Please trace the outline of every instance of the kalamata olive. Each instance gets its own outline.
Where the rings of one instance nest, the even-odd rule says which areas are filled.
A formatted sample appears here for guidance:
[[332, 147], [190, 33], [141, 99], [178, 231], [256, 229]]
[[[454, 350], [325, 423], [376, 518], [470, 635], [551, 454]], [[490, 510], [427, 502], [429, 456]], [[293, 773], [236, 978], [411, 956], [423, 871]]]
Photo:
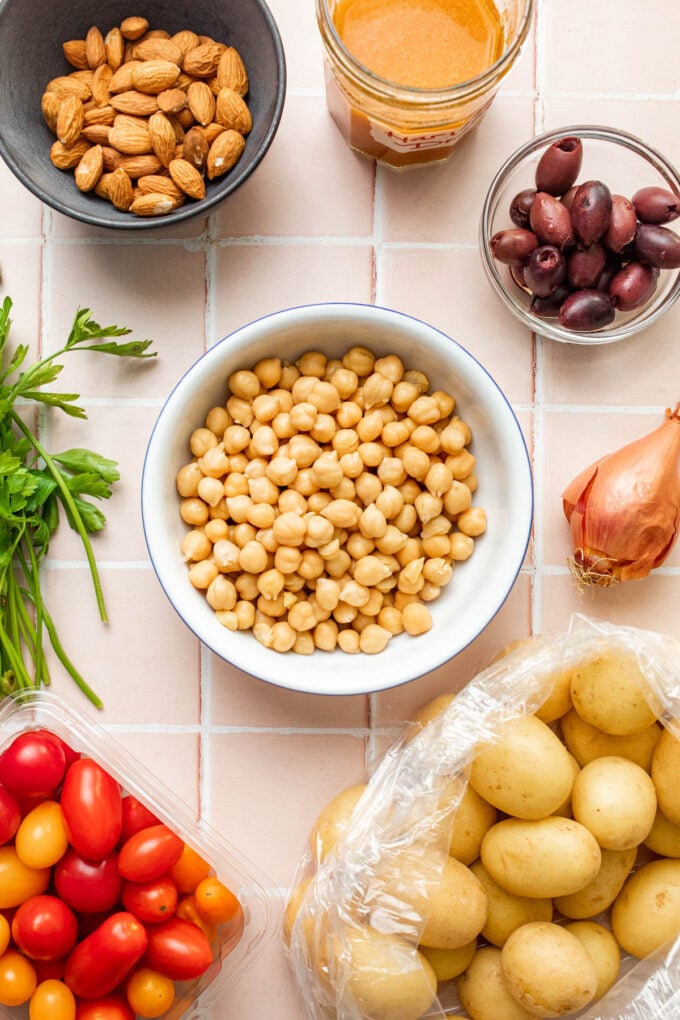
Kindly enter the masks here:
[[624, 311], [629, 311], [645, 304], [655, 291], [659, 275], [659, 270], [651, 266], [645, 266], [638, 262], [630, 262], [613, 277], [609, 289], [609, 293], [615, 308]]
[[662, 224], [673, 220], [680, 215], [680, 197], [668, 189], [652, 186], [638, 190], [632, 197], [632, 202], [640, 221], [646, 223]]
[[573, 292], [567, 283], [560, 285], [556, 290], [546, 297], [533, 296], [530, 306], [530, 311], [540, 318], [557, 318], [559, 314], [560, 308], [565, 299]]
[[604, 245], [611, 251], [620, 253], [634, 238], [637, 227], [637, 219], [636, 210], [633, 202], [623, 195], [611, 194], [612, 201], [609, 225], [602, 238]]
[[574, 235], [570, 216], [568, 211], [557, 198], [545, 192], [537, 192], [530, 209], [530, 223], [531, 229], [543, 244], [551, 244], [563, 249], [573, 243]]
[[610, 221], [612, 202], [611, 194], [608, 187], [600, 181], [592, 180], [580, 184], [575, 194], [571, 210], [571, 220], [574, 234], [580, 243], [587, 246], [600, 239], [607, 229]]
[[561, 285], [566, 276], [566, 264], [565, 259], [560, 249], [553, 245], [540, 245], [534, 250], [524, 264], [524, 277], [527, 285], [534, 294], [540, 297], [546, 297]]
[[534, 232], [521, 228], [509, 228], [495, 233], [490, 240], [491, 253], [496, 260], [509, 265], [522, 263], [538, 245], [538, 240]]
[[587, 247], [571, 249], [568, 254], [566, 260], [567, 280], [573, 289], [595, 288], [605, 266], [606, 258], [605, 250], [599, 242], [595, 242]]
[[570, 212], [572, 207], [575, 194], [578, 189], [578, 185], [573, 185], [570, 189], [562, 195], [561, 200], [562, 203]]
[[578, 137], [565, 137], [555, 142], [544, 151], [537, 166], [535, 178], [537, 190], [556, 196], [563, 195], [575, 182], [581, 167], [583, 153], [581, 141]]
[[562, 326], [567, 329], [580, 332], [589, 332], [594, 331], [611, 323], [615, 316], [615, 310], [612, 300], [607, 293], [593, 289], [583, 289], [572, 292], [562, 303], [559, 314], [559, 321]]
[[672, 269], [680, 267], [680, 237], [673, 231], [661, 225], [644, 223], [640, 223], [637, 229], [634, 241], [634, 247], [637, 258], [643, 263], [663, 269]]
[[530, 208], [536, 194], [536, 189], [525, 189], [516, 194], [510, 205], [510, 217], [513, 223], [518, 227], [525, 228], [529, 228], [529, 214]]

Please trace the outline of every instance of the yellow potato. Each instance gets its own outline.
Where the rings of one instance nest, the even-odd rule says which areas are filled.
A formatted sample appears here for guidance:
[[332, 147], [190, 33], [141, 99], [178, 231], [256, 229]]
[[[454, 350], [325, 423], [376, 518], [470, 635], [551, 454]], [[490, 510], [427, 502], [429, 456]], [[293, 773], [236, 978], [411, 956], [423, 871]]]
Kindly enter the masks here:
[[478, 949], [470, 964], [463, 975], [457, 981], [457, 991], [462, 1005], [475, 1020], [533, 1020], [534, 1015], [518, 1003], [510, 993], [501, 970], [501, 950], [493, 946], [485, 946]]
[[427, 726], [443, 712], [447, 709], [454, 699], [455, 695], [452, 693], [442, 693], [423, 706], [416, 713], [413, 720], [413, 725], [411, 735], [415, 735], [418, 730]]
[[438, 982], [449, 981], [463, 973], [471, 961], [477, 949], [477, 940], [475, 939], [456, 949], [440, 949], [420, 945], [419, 949], [423, 956], [428, 960], [434, 971]]
[[621, 890], [636, 861], [637, 851], [633, 848], [628, 850], [618, 851], [605, 849], [601, 850], [601, 866], [593, 880], [583, 888], [571, 894], [554, 898], [554, 905], [565, 917], [573, 919], [584, 919], [591, 918], [607, 910]]
[[585, 721], [609, 734], [626, 735], [637, 733], [652, 725], [660, 713], [654, 710], [645, 696], [648, 686], [635, 658], [628, 653], [612, 650], [572, 670], [571, 691], [573, 707]]
[[680, 858], [680, 827], [671, 822], [658, 810], [650, 832], [644, 842], [645, 847], [660, 856], [672, 858]]
[[498, 740], [484, 746], [472, 762], [469, 781], [478, 794], [501, 811], [519, 818], [534, 819], [546, 817], [562, 805], [569, 794], [573, 780], [573, 771], [568, 752], [559, 739], [547, 725], [531, 714], [510, 720], [502, 725]]
[[627, 759], [615, 756], [609, 756], [596, 759], [584, 766], [575, 780], [572, 795], [572, 809], [574, 818], [589, 829], [595, 837], [601, 848], [616, 850], [624, 850], [636, 847], [646, 838], [653, 824], [657, 808], [657, 800], [653, 782], [648, 774], [639, 766]]
[[658, 948], [666, 941], [680, 934], [680, 860], [661, 859], [647, 863], [628, 878], [610, 911], [610, 917], [612, 932], [623, 950], [638, 958], [646, 956]]
[[601, 863], [601, 851], [593, 835], [577, 821], [556, 816], [538, 820], [506, 819], [491, 827], [482, 841], [481, 860], [491, 877], [503, 888], [516, 895], [543, 898], [551, 898], [567, 895], [585, 887], [598, 873]]
[[497, 810], [481, 797], [472, 787], [468, 786], [461, 800], [454, 818], [449, 851], [450, 855], [465, 864], [470, 864], [478, 857], [482, 839], [486, 832], [497, 820]]
[[551, 921], [553, 916], [553, 905], [550, 899], [517, 896], [504, 890], [488, 873], [482, 862], [478, 860], [469, 866], [471, 870], [481, 883], [486, 894], [488, 906], [486, 922], [480, 933], [487, 941], [501, 948], [513, 930], [530, 921]]
[[[567, 712], [571, 706], [571, 693], [570, 689], [571, 677], [571, 670], [564, 670], [557, 672], [553, 675], [550, 691], [543, 703], [534, 713], [538, 718], [547, 723], [555, 721]], [[494, 656], [491, 663], [497, 663], [511, 653], [519, 649], [523, 649], [531, 654], [532, 650], [531, 645], [543, 639], [540, 635], [532, 635], [526, 638], [514, 640], [504, 647]]]
[[559, 925], [545, 922], [530, 922], [512, 933], [502, 950], [501, 963], [503, 976], [511, 995], [535, 1017], [559, 1017], [578, 1010], [593, 1000], [597, 989], [597, 973], [588, 953], [578, 938]]
[[594, 998], [598, 1000], [610, 989], [617, 979], [619, 973], [621, 961], [621, 955], [619, 947], [612, 933], [602, 925], [592, 921], [582, 920], [565, 925], [565, 929], [578, 938], [588, 954], [594, 966], [597, 977], [597, 987]]
[[597, 758], [614, 755], [626, 758], [634, 762], [646, 771], [650, 773], [653, 754], [663, 728], [656, 722], [637, 733], [628, 735], [615, 735], [607, 733], [582, 719], [574, 708], [573, 709], [562, 717], [560, 724], [562, 737], [568, 749], [582, 767]]
[[676, 825], [680, 825], [680, 783], [677, 778], [680, 774], [680, 741], [669, 730], [664, 729], [656, 747], [652, 761], [651, 775], [656, 789], [659, 807], [667, 819]]
[[358, 784], [342, 791], [322, 809], [313, 826], [310, 836], [310, 841], [314, 859], [317, 864], [325, 859], [345, 831], [356, 806], [367, 787], [365, 784]]

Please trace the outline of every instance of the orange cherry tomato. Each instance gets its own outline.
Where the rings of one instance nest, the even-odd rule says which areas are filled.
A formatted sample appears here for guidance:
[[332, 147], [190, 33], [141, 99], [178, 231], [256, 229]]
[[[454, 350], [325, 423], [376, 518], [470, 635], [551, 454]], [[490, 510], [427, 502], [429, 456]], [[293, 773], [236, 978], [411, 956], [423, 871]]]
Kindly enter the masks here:
[[11, 930], [10, 923], [4, 914], [0, 914], [0, 957], [5, 951], [9, 945], [11, 937]]
[[0, 1004], [8, 1006], [17, 1006], [26, 1002], [30, 999], [37, 985], [37, 978], [35, 970], [30, 961], [22, 954], [16, 950], [8, 949], [0, 958]]
[[175, 865], [170, 869], [170, 873], [180, 893], [193, 893], [199, 883], [210, 874], [210, 865], [189, 845], [185, 844], [181, 856]]
[[127, 983], [126, 990], [127, 999], [133, 1011], [139, 1016], [145, 1018], [156, 1018], [165, 1013], [173, 1003], [175, 996], [175, 984], [170, 978], [150, 968], [143, 967], [131, 975]]
[[175, 912], [175, 916], [190, 921], [202, 929], [209, 941], [211, 942], [216, 938], [217, 932], [217, 926], [204, 921], [199, 915], [197, 909], [194, 895], [189, 895], [180, 901]]
[[22, 863], [31, 868], [49, 868], [62, 858], [68, 848], [68, 837], [60, 805], [55, 801], [46, 800], [35, 807], [24, 817], [16, 833], [15, 844], [17, 854]]
[[44, 893], [49, 883], [51, 872], [50, 868], [37, 869], [28, 867], [21, 861], [14, 846], [0, 846], [0, 909], [16, 907], [32, 896]]
[[240, 925], [243, 914], [241, 903], [234, 893], [215, 876], [211, 876], [202, 880], [198, 885], [194, 893], [197, 911], [202, 920], [215, 925], [229, 924], [235, 927]]
[[48, 979], [39, 983], [29, 1001], [29, 1020], [74, 1020], [76, 1013], [76, 1001], [74, 995], [64, 982], [54, 979]]

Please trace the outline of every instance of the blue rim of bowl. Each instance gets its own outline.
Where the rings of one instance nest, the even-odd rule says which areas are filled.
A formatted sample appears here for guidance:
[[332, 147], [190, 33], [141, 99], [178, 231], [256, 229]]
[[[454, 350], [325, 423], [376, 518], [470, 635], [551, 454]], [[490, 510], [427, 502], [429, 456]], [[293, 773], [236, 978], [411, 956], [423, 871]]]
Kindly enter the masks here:
[[[170, 604], [189, 631], [207, 648], [220, 659], [228, 662], [246, 674], [274, 686], [299, 692], [337, 697], [376, 693], [401, 686], [429, 673], [443, 665], [462, 652], [483, 633], [505, 603], [519, 576], [526, 556], [533, 528], [534, 506], [533, 474], [527, 444], [515, 413], [507, 397], [491, 374], [470, 351], [443, 331], [419, 318], [388, 307], [358, 302], [341, 302], [335, 301], [292, 306], [261, 316], [249, 321], [219, 340], [190, 365], [175, 384], [163, 403], [149, 437], [142, 467], [141, 482], [141, 509], [142, 527], [150, 561], [159, 584]], [[271, 319], [282, 319], [296, 312], [325, 310], [329, 312], [347, 307], [365, 310], [370, 315], [376, 312], [411, 321], [435, 333], [448, 343], [454, 344], [478, 369], [489, 381], [505, 405], [520, 441], [519, 447], [524, 455], [522, 464], [526, 472], [527, 510], [525, 531], [509, 583], [475, 634], [470, 636], [454, 653], [445, 650], [426, 669], [394, 682], [377, 684], [369, 687], [362, 685], [342, 691], [309, 690], [305, 687], [273, 680], [250, 669], [247, 662], [228, 657], [204, 639], [182, 614], [168, 591], [154, 559], [145, 510], [148, 489], [147, 464], [149, 453], [159, 424], [176, 391], [180, 388], [185, 378], [204, 360], [216, 355], [218, 349], [236, 335]], [[284, 653], [271, 652], [277, 656]]]
[[572, 125], [545, 132], [529, 140], [509, 156], [495, 175], [488, 189], [480, 218], [479, 243], [482, 262], [487, 278], [503, 304], [517, 318], [533, 332], [545, 338], [573, 344], [594, 345], [615, 342], [632, 336], [651, 325], [674, 304], [680, 295], [680, 270], [676, 271], [677, 275], [671, 289], [656, 310], [642, 323], [636, 318], [619, 327], [586, 333], [574, 333], [551, 324], [550, 320], [539, 319], [510, 298], [501, 279], [499, 270], [490, 250], [490, 223], [491, 209], [498, 189], [508, 172], [534, 151], [569, 135], [618, 143], [647, 160], [675, 191], [680, 195], [680, 173], [668, 159], [637, 136], [622, 130], [601, 125]]

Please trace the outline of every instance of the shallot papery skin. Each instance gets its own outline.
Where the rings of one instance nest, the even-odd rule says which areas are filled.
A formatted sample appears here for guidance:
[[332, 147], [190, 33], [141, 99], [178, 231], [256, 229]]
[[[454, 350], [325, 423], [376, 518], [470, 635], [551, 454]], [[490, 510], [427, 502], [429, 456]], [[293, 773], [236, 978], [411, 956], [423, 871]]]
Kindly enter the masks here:
[[665, 420], [656, 430], [595, 462], [582, 472], [567, 486], [562, 495], [564, 513], [570, 525], [573, 545], [572, 568], [577, 578], [606, 587], [613, 582], [643, 578], [665, 561], [680, 531], [680, 402], [673, 411], [667, 409]]

